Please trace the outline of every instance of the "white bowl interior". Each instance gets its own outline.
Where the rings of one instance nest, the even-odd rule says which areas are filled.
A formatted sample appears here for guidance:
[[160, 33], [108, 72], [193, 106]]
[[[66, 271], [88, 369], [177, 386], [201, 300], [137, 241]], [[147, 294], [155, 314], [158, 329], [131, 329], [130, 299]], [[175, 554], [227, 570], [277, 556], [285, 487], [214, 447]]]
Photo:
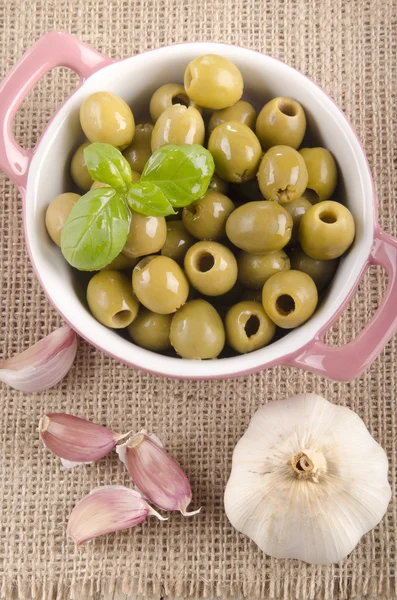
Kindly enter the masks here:
[[[51, 301], [68, 322], [86, 339], [121, 361], [145, 369], [170, 376], [210, 378], [245, 372], [276, 361], [304, 346], [323, 328], [340, 307], [355, 283], [370, 251], [373, 235], [373, 188], [365, 157], [359, 142], [344, 116], [332, 100], [313, 83], [292, 68], [274, 59], [253, 51], [223, 44], [193, 43], [157, 49], [113, 64], [92, 75], [75, 93], [59, 111], [45, 132], [34, 156], [29, 172], [25, 211], [27, 240], [36, 271]], [[139, 348], [116, 332], [104, 327], [92, 317], [85, 303], [83, 287], [46, 233], [44, 219], [46, 207], [55, 196], [70, 189], [68, 166], [71, 155], [83, 138], [79, 123], [79, 108], [83, 99], [94, 91], [107, 90], [120, 95], [127, 101], [136, 115], [146, 112], [151, 94], [161, 85], [168, 82], [182, 82], [185, 67], [191, 59], [204, 53], [217, 53], [225, 56], [237, 64], [243, 74], [245, 85], [245, 96], [259, 108], [272, 97], [283, 95], [291, 96], [303, 105], [317, 145], [323, 145], [331, 151], [337, 160], [342, 180], [341, 188], [344, 200], [354, 215], [356, 226], [356, 240], [348, 255], [342, 260], [327, 297], [315, 314], [307, 323], [265, 348], [246, 355], [210, 361], [190, 361], [159, 355]]]

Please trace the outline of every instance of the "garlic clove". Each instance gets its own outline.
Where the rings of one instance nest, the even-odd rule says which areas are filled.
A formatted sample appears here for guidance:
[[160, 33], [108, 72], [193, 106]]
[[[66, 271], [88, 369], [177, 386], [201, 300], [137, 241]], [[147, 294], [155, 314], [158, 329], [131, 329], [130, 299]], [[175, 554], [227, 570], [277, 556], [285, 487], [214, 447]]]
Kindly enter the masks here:
[[121, 436], [115, 433], [110, 429], [75, 416], [65, 413], [49, 413], [40, 418], [39, 428], [40, 436], [45, 446], [54, 454], [60, 458], [65, 468], [71, 468], [79, 464], [86, 464], [102, 458], [111, 452], [116, 443]]
[[12, 387], [23, 392], [41, 392], [56, 385], [69, 371], [75, 358], [77, 349], [77, 335], [68, 325], [64, 325], [21, 353], [10, 358], [0, 361], [0, 380]]
[[362, 535], [377, 525], [385, 513], [391, 496], [391, 490], [387, 479], [388, 463], [385, 452], [371, 436], [361, 419], [350, 409], [332, 404], [320, 396], [312, 394], [303, 394], [290, 399], [266, 404], [255, 413], [246, 432], [239, 441], [234, 451], [231, 475], [226, 487], [224, 500], [226, 514], [234, 527], [254, 540], [264, 552], [277, 558], [295, 558], [314, 564], [332, 564], [345, 558], [355, 547]]
[[141, 496], [138, 492], [122, 486], [106, 486], [94, 490], [77, 503], [70, 516], [67, 528], [67, 535], [72, 538], [75, 543], [79, 545], [102, 535], [133, 527], [152, 515], [162, 521], [167, 520], [155, 511]]
[[199, 513], [201, 509], [190, 512], [186, 510], [192, 499], [192, 493], [189, 481], [179, 465], [164, 449], [156, 436], [149, 436], [143, 431], [133, 436], [123, 444], [117, 446], [116, 450], [120, 458], [126, 465], [134, 483], [141, 493], [158, 507], [168, 511], [178, 510], [185, 516], [191, 516]]

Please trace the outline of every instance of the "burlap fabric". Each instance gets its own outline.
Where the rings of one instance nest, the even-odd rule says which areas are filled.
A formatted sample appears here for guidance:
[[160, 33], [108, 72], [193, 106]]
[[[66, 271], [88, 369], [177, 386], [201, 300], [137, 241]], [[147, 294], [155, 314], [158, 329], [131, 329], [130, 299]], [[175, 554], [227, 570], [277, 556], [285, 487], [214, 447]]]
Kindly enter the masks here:
[[[396, 392], [396, 337], [363, 377], [350, 384], [338, 384], [293, 369], [277, 368], [236, 380], [212, 382], [180, 382], [151, 376], [123, 366], [81, 341], [74, 366], [62, 384], [43, 394], [23, 394], [1, 385], [0, 429], [1, 435], [0, 487], [1, 525], [0, 564], [2, 598], [77, 600], [100, 599], [105, 592], [137, 597], [187, 597], [228, 596], [293, 600], [321, 600], [366, 597], [391, 600], [397, 595], [396, 553]], [[367, 153], [375, 179], [381, 225], [389, 232], [397, 235], [396, 102], [397, 68], [396, 35], [397, 18], [395, 0], [80, 0], [0, 0], [0, 79], [37, 39], [50, 30], [67, 30], [112, 57], [125, 57], [147, 49], [183, 41], [214, 40], [245, 46], [279, 57], [311, 77], [340, 104], [356, 127]], [[393, 500], [382, 523], [364, 538], [348, 559], [332, 567], [309, 566], [295, 561], [274, 560], [261, 553], [253, 543], [232, 529], [224, 514], [222, 499], [233, 449], [257, 406], [302, 391], [314, 391], [357, 412], [389, 455]], [[68, 411], [118, 429], [147, 427], [158, 434], [189, 475], [194, 493], [194, 507], [203, 506], [201, 515], [188, 520], [174, 513], [166, 524], [150, 520], [134, 530], [101, 539], [78, 550], [64, 536], [68, 515], [78, 499], [98, 485], [130, 482], [116, 455], [89, 467], [63, 472], [57, 460], [41, 448], [36, 429], [42, 411]], [[32, 270], [24, 246], [20, 199], [15, 187], [0, 174], [0, 212], [1, 358], [19, 352], [58, 326], [61, 321], [45, 298]], [[61, 68], [43, 80], [29, 96], [15, 122], [16, 137], [24, 147], [32, 147], [51, 116], [76, 83], [76, 76]], [[381, 269], [368, 273], [349, 309], [329, 333], [329, 343], [342, 345], [357, 334], [378, 304], [386, 283]]]

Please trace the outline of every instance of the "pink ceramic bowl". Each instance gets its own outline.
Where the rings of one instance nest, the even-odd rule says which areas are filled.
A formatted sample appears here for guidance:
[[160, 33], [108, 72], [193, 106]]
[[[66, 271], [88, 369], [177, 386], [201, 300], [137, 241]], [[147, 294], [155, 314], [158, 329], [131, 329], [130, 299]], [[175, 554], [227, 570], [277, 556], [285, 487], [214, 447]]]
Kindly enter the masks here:
[[[353, 129], [340, 109], [319, 87], [297, 71], [275, 59], [247, 49], [215, 43], [192, 43], [162, 48], [119, 61], [105, 57], [73, 37], [63, 33], [50, 33], [37, 42], [13, 69], [0, 87], [0, 167], [18, 187], [22, 195], [26, 242], [34, 269], [50, 301], [69, 324], [84, 338], [107, 354], [129, 365], [159, 374], [180, 378], [203, 379], [231, 377], [257, 371], [278, 364], [293, 365], [342, 381], [353, 380], [376, 358], [397, 328], [397, 267], [397, 241], [379, 228], [376, 216], [376, 203], [371, 175], [363, 149]], [[348, 255], [342, 260], [326, 299], [308, 322], [268, 347], [243, 356], [210, 361], [192, 361], [166, 357], [141, 349], [100, 324], [90, 314], [84, 301], [84, 293], [72, 271], [46, 233], [44, 222], [45, 210], [51, 199], [68, 188], [68, 165], [72, 152], [83, 138], [79, 123], [79, 108], [84, 98], [97, 90], [109, 90], [123, 97], [137, 114], [147, 106], [151, 93], [164, 82], [182, 81], [185, 67], [192, 58], [205, 53], [221, 54], [236, 63], [243, 73], [247, 97], [256, 103], [281, 95], [292, 96], [302, 104], [319, 143], [327, 148], [334, 154], [341, 169], [346, 202], [353, 214], [357, 225], [356, 240]], [[12, 121], [26, 94], [45, 73], [57, 66], [69, 67], [80, 75], [80, 86], [56, 113], [33, 152], [23, 149], [13, 140]], [[384, 300], [362, 333], [352, 342], [343, 347], [328, 347], [321, 339], [346, 306], [366, 270], [374, 263], [386, 268], [389, 280]]]

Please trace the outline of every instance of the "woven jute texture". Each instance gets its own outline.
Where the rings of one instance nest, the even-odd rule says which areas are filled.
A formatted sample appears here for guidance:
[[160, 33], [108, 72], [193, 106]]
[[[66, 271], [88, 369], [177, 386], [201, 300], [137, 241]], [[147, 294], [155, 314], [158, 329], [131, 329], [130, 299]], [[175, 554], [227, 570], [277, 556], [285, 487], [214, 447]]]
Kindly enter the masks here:
[[[104, 593], [140, 597], [238, 597], [293, 600], [324, 600], [368, 597], [391, 600], [397, 596], [396, 551], [397, 337], [363, 376], [350, 384], [337, 384], [301, 371], [279, 367], [236, 380], [208, 382], [180, 382], [152, 376], [123, 366], [81, 341], [74, 366], [62, 384], [42, 394], [23, 394], [0, 385], [0, 505], [1, 509], [0, 580], [1, 598], [77, 600], [100, 599]], [[381, 224], [388, 233], [397, 234], [397, 122], [396, 118], [397, 20], [395, 0], [80, 0], [0, 0], [0, 79], [38, 38], [50, 30], [67, 30], [111, 57], [126, 57], [145, 50], [184, 41], [215, 40], [244, 46], [275, 56], [307, 74], [335, 99], [352, 121], [364, 145], [374, 175]], [[327, 567], [311, 566], [295, 561], [276, 560], [262, 554], [254, 544], [231, 528], [224, 513], [222, 497], [231, 463], [232, 452], [257, 406], [304, 391], [318, 393], [357, 412], [388, 455], [393, 498], [385, 518], [375, 530], [365, 535], [353, 553], [339, 565]], [[66, 521], [75, 503], [95, 486], [129, 483], [125, 470], [115, 455], [87, 467], [62, 472], [58, 461], [40, 446], [37, 430], [40, 415], [45, 411], [66, 411], [118, 429], [145, 427], [157, 433], [188, 474], [193, 487], [193, 507], [203, 506], [201, 515], [188, 519], [173, 513], [164, 524], [151, 519], [135, 529], [102, 538], [77, 550], [65, 536]], [[33, 273], [24, 245], [21, 202], [15, 187], [0, 174], [0, 277], [1, 329], [0, 358], [16, 354], [62, 323], [45, 297]], [[14, 123], [17, 140], [26, 148], [33, 146], [51, 116], [77, 83], [76, 76], [65, 69], [57, 69], [40, 82], [27, 98]], [[370, 318], [384, 292], [386, 280], [381, 269], [369, 270], [349, 308], [328, 334], [328, 343], [340, 345], [352, 339]]]

